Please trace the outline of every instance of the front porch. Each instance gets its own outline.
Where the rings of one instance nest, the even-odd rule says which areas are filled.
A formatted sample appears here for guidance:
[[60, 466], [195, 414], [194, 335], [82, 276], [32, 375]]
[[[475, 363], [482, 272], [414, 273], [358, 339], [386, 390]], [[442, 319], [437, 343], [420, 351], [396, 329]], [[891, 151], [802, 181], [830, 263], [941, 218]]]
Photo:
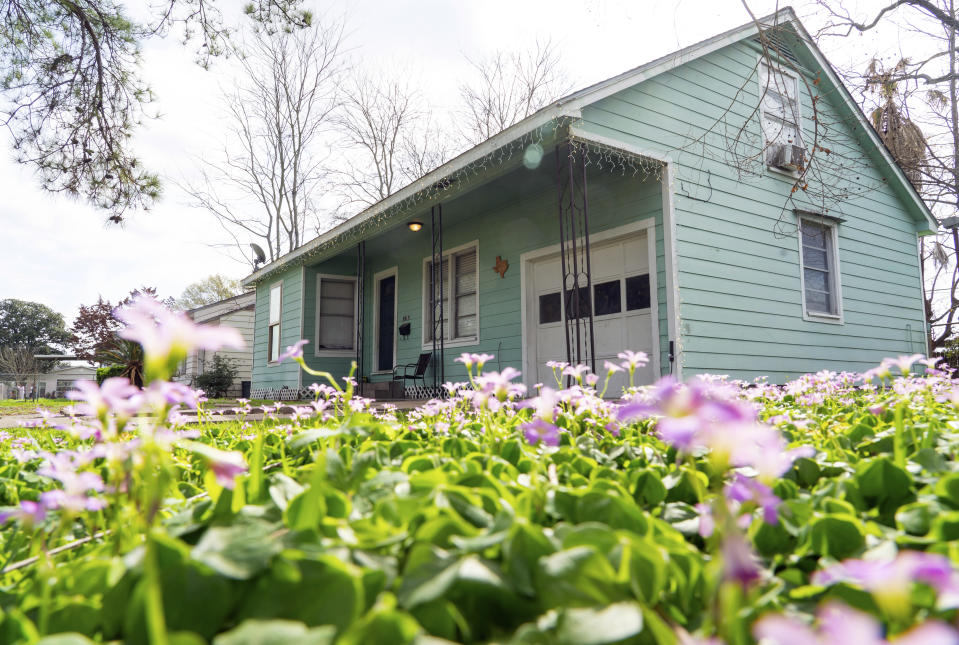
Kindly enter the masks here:
[[[390, 223], [312, 257], [280, 283], [285, 292], [300, 287], [297, 339], [286, 331], [283, 345], [305, 338], [304, 358], [309, 366], [344, 378], [355, 361], [359, 390], [375, 399], [442, 397], [442, 383], [466, 381], [465, 368], [454, 359], [464, 352], [493, 354], [485, 370], [518, 369], [528, 387], [553, 380], [547, 361], [582, 363], [605, 375], [603, 363], [625, 349], [646, 351], [652, 359], [641, 379], [648, 382], [670, 371], [662, 164], [584, 141], [566, 139], [546, 146], [534, 142], [517, 158], [484, 171], [483, 180], [446, 190], [443, 199], [434, 199], [390, 217]], [[307, 374], [296, 374], [297, 382], [254, 383], [255, 392], [287, 385], [288, 397], [316, 381]], [[419, 379], [394, 382], [394, 367], [417, 364], [425, 355], [428, 362]]]

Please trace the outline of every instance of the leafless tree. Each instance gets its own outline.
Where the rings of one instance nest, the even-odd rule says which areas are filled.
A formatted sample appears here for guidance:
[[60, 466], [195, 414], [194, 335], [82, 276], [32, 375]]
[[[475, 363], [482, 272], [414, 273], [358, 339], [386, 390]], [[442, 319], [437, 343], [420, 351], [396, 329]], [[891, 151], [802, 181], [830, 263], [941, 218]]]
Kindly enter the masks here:
[[324, 226], [318, 192], [326, 173], [322, 139], [331, 124], [331, 116], [337, 105], [337, 84], [343, 69], [342, 48], [343, 22], [314, 23], [301, 31], [259, 29], [240, 54], [242, 76], [237, 87], [224, 94], [231, 125], [220, 160], [198, 159], [198, 178], [182, 182], [182, 186], [192, 198], [194, 205], [206, 209], [218, 220], [244, 258], [251, 239], [262, 244], [269, 262], [294, 249]]
[[373, 204], [387, 197], [400, 188], [441, 164], [448, 156], [450, 149], [445, 136], [417, 90], [399, 73], [372, 75], [358, 71], [343, 85], [341, 109], [335, 119], [345, 151], [337, 182], [344, 199], [342, 209], [349, 210]]
[[464, 130], [463, 135], [471, 144], [478, 144], [558, 99], [569, 92], [571, 84], [562, 67], [560, 55], [554, 43], [548, 40], [544, 42], [537, 41], [535, 48], [522, 52], [498, 51], [485, 59], [468, 59], [475, 73], [475, 79], [460, 86], [460, 93], [464, 108], [462, 123]]
[[[907, 48], [891, 66], [875, 59], [865, 71], [842, 70], [849, 84], [862, 89], [863, 105], [880, 135], [932, 211], [940, 220], [955, 216], [959, 207], [959, 66], [956, 47], [956, 33], [959, 22], [955, 0], [903, 0], [887, 1], [866, 11], [852, 11], [842, 3], [818, 0], [821, 12], [827, 17], [817, 35], [817, 39], [842, 38], [887, 28], [910, 34], [901, 40]], [[925, 238], [920, 242], [927, 317], [931, 327], [930, 344], [933, 351], [946, 347], [959, 330], [959, 265], [957, 261], [959, 233], [941, 229], [935, 238]]]
[[47, 372], [57, 364], [49, 361], [40, 361], [34, 357], [34, 351], [25, 346], [11, 346], [9, 347], [0, 347], [0, 374], [12, 380], [16, 384], [27, 384], [35, 375]]

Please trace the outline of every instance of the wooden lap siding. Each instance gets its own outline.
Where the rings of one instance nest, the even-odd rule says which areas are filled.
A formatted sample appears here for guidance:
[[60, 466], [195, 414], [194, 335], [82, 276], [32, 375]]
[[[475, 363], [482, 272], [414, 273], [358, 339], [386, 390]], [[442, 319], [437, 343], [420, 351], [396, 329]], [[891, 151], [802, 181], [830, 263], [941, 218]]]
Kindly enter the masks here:
[[[759, 52], [741, 41], [584, 108], [582, 130], [670, 156], [676, 173], [673, 198], [676, 221], [681, 333], [685, 376], [706, 372], [722, 373], [742, 379], [766, 375], [778, 382], [812, 370], [866, 370], [885, 356], [924, 352], [923, 308], [916, 248], [916, 226], [876, 166], [855, 168], [867, 190], [840, 204], [832, 204], [831, 214], [845, 218], [838, 228], [839, 256], [844, 325], [803, 320], [798, 245], [792, 204], [785, 203], [793, 180], [768, 170], [759, 177], [738, 182], [735, 169], [726, 164], [721, 136], [706, 137], [706, 157], [701, 144], [679, 150], [697, 137], [727, 110], [749, 74], [754, 76], [744, 87], [744, 99], [758, 101], [759, 90], [754, 71]], [[818, 107], [832, 122], [830, 139], [821, 143], [843, 154], [870, 143], [850, 126], [848, 118], [835, 115], [838, 97], [826, 94]], [[811, 103], [804, 84], [800, 83], [805, 144], [812, 140]], [[749, 111], [739, 104], [729, 121], [742, 123]], [[786, 235], [776, 233], [777, 223]]]
[[282, 282], [281, 320], [280, 331], [280, 352], [301, 338], [301, 305], [300, 301], [302, 292], [301, 276], [302, 270], [300, 266], [291, 266], [276, 277], [272, 277], [257, 285], [254, 344], [253, 388], [266, 387], [276, 388], [284, 386], [298, 387], [300, 368], [295, 362], [287, 360], [282, 363], [267, 363], [267, 353], [270, 288], [278, 282]]

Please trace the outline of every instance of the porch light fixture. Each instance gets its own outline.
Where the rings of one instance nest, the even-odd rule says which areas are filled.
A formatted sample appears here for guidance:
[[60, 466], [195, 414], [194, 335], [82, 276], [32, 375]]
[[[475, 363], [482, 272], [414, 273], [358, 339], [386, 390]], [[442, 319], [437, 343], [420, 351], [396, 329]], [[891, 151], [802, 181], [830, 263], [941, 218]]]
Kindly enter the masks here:
[[423, 226], [423, 222], [416, 220], [408, 222], [407, 226], [411, 231], [416, 232], [420, 231]]

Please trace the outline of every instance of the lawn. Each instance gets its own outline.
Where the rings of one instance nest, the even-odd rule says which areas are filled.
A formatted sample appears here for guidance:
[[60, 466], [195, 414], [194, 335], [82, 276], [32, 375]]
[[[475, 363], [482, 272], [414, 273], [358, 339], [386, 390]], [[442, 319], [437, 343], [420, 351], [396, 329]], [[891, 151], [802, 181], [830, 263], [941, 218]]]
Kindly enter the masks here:
[[39, 408], [53, 412], [58, 412], [63, 408], [74, 403], [67, 399], [53, 399], [41, 398], [37, 401], [29, 400], [0, 399], [0, 416], [28, 414], [35, 412]]
[[[579, 383], [525, 394], [512, 372], [475, 374], [451, 397], [403, 414], [375, 413], [347, 388], [321, 387], [314, 405], [300, 407], [297, 419], [211, 424], [186, 430], [175, 421], [128, 432], [124, 421], [150, 403], [134, 389], [113, 388], [100, 421], [62, 430], [32, 428], [0, 433], [0, 505], [7, 507], [0, 545], [6, 568], [0, 576], [0, 642], [33, 644], [43, 635], [76, 632], [70, 644], [121, 639], [128, 643], [577, 643], [724, 643], [886, 643], [953, 643], [959, 592], [959, 485], [956, 382], [931, 370], [917, 377], [903, 359], [904, 376], [891, 362], [870, 375], [813, 374], [781, 387], [708, 379], [632, 390], [616, 401], [599, 399], [582, 370], [572, 370]], [[165, 407], [174, 397], [191, 406], [189, 395], [166, 388]]]

